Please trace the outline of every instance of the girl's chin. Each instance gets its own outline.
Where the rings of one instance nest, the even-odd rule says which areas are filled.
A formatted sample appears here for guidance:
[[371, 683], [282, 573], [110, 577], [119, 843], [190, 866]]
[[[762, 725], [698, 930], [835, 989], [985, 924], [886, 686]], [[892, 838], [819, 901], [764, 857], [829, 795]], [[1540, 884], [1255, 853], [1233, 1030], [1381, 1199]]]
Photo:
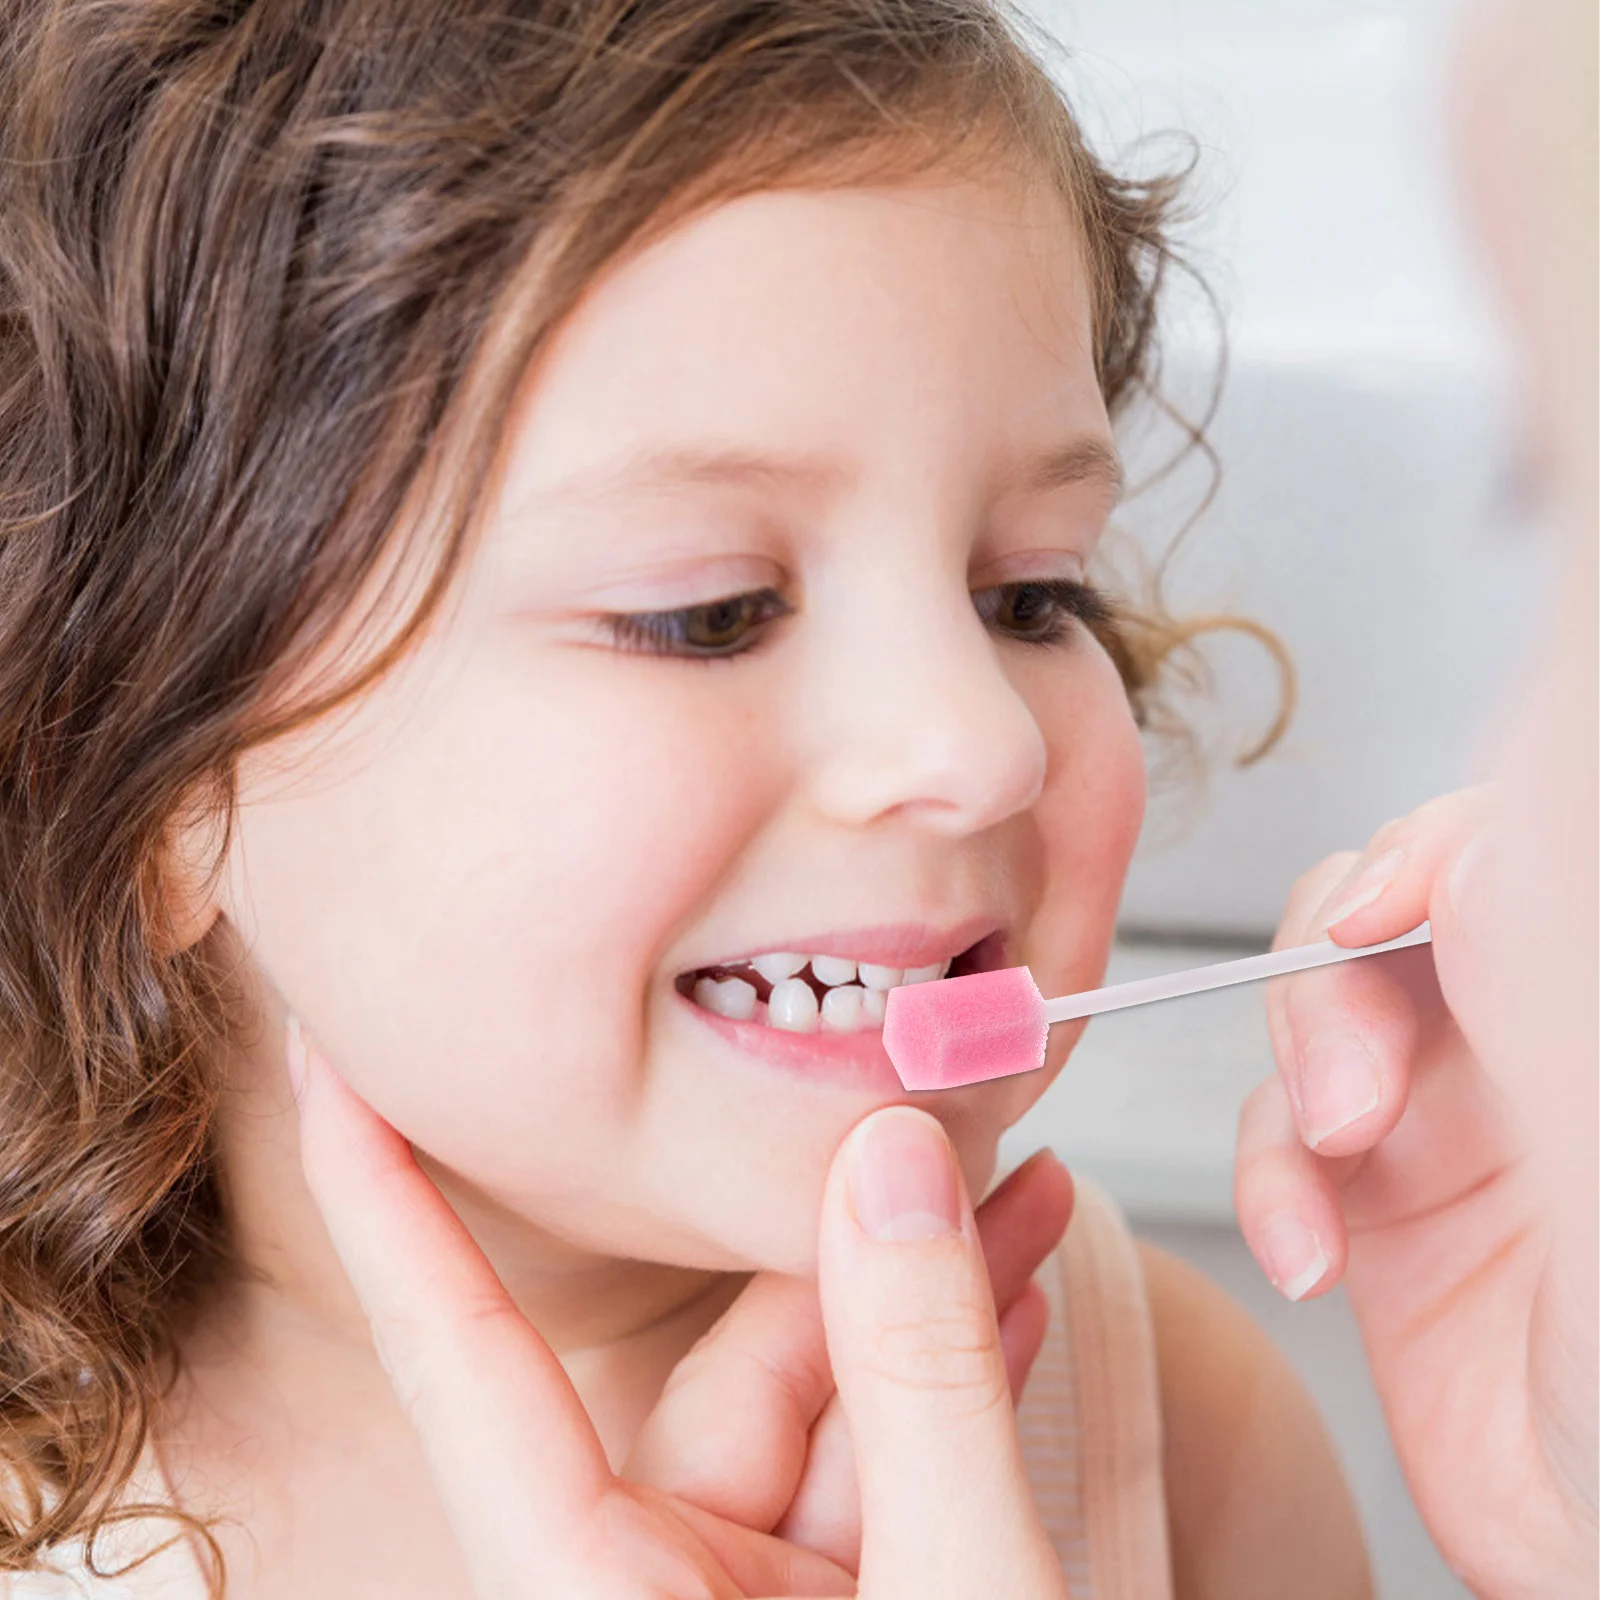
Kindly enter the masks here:
[[[577, 1250], [642, 1267], [697, 1273], [744, 1274], [767, 1272], [813, 1279], [817, 1269], [819, 1220], [825, 1184], [835, 1152], [858, 1117], [851, 1114], [824, 1135], [814, 1130], [803, 1146], [775, 1141], [768, 1149], [747, 1148], [732, 1171], [709, 1149], [693, 1180], [702, 1191], [683, 1209], [641, 1195], [608, 1216], [546, 1218], [543, 1224]], [[975, 1203], [992, 1183], [1003, 1123], [992, 1116], [941, 1117]], [[665, 1190], [681, 1202], [685, 1198], [681, 1176]]]

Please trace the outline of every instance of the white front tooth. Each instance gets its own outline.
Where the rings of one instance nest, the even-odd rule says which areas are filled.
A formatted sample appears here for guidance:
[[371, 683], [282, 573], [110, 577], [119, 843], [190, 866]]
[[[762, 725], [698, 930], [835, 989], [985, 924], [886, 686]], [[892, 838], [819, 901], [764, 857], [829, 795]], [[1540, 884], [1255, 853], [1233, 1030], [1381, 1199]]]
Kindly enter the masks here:
[[887, 989], [869, 988], [864, 990], [862, 1005], [861, 1027], [881, 1027], [885, 1017], [887, 997]]
[[693, 996], [695, 1003], [719, 1016], [735, 1020], [749, 1020], [754, 1016], [758, 993], [752, 984], [735, 977], [723, 980], [702, 977], [694, 986]]
[[819, 955], [810, 957], [811, 970], [819, 982], [827, 986], [851, 984], [857, 976], [857, 965], [853, 960]]
[[806, 955], [787, 951], [768, 953], [754, 958], [747, 963], [772, 985], [799, 973], [806, 963]]
[[883, 991], [899, 985], [902, 981], [903, 975], [902, 969], [865, 963], [860, 963], [859, 968], [860, 981], [868, 990]]
[[943, 976], [945, 963], [936, 963], [930, 965], [906, 970], [902, 980], [903, 984], [914, 984], [938, 979]]
[[821, 1026], [823, 1030], [843, 1033], [856, 1031], [861, 1024], [863, 1002], [867, 991], [855, 984], [829, 988], [821, 1002]]
[[819, 1023], [819, 1011], [817, 999], [810, 986], [802, 979], [790, 977], [775, 982], [768, 1003], [769, 1026], [787, 1031], [804, 1032], [817, 1031]]

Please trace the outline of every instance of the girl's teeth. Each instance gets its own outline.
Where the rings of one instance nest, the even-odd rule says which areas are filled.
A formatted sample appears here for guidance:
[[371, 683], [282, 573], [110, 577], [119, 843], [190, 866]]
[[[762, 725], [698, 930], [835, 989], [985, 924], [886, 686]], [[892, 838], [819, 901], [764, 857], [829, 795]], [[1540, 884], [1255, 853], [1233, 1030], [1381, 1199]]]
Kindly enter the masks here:
[[[946, 975], [949, 961], [909, 970], [856, 962], [843, 958], [784, 951], [757, 956], [745, 963], [772, 986], [768, 1002], [760, 1002], [755, 984], [733, 975], [720, 979], [704, 976], [695, 983], [691, 994], [696, 1005], [730, 1020], [751, 1021], [786, 1031], [848, 1033], [883, 1026], [888, 991], [894, 987], [937, 980]], [[812, 984], [798, 975], [809, 962], [814, 979], [825, 988], [820, 1007]]]
[[810, 986], [802, 979], [790, 976], [782, 978], [774, 983], [768, 1002], [768, 1018], [770, 1026], [788, 1031], [809, 1033], [817, 1030], [819, 1025], [819, 1011], [817, 999]]
[[811, 970], [819, 982], [827, 987], [852, 984], [857, 976], [857, 965], [854, 961], [836, 957], [818, 955], [810, 957]]
[[855, 984], [829, 988], [822, 1001], [821, 1010], [821, 1026], [823, 1030], [845, 1033], [855, 1031], [861, 1026], [863, 1001], [867, 991]]
[[785, 951], [768, 953], [754, 958], [748, 963], [770, 984], [776, 984], [783, 980], [794, 977], [806, 965], [807, 957], [803, 954]]
[[757, 992], [754, 986], [738, 977], [721, 980], [702, 978], [694, 985], [693, 996], [695, 1003], [719, 1016], [735, 1020], [748, 1020], [753, 1017], [757, 1002]]
[[903, 969], [862, 963], [859, 966], [860, 981], [870, 991], [885, 991], [900, 984], [903, 980]]

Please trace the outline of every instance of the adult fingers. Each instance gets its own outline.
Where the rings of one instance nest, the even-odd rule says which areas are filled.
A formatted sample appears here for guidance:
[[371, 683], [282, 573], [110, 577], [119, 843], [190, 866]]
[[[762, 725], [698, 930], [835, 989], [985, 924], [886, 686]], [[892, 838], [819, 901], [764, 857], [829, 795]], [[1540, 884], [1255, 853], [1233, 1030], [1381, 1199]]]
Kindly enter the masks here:
[[[1320, 1154], [1345, 1155], [1373, 1147], [1393, 1129], [1405, 1109], [1423, 1010], [1435, 985], [1431, 952], [1422, 946], [1268, 979], [1266, 1001], [1269, 1030], [1301, 1138]], [[1296, 883], [1274, 946], [1280, 949], [1318, 939], [1327, 901], [1348, 881], [1351, 855], [1330, 857]]]
[[1026, 1379], [1042, 1347], [1048, 1328], [1050, 1312], [1048, 1297], [1038, 1282], [1030, 1282], [1015, 1302], [1000, 1315], [998, 1325], [1013, 1407], [1019, 1402]]
[[1433, 935], [1430, 950], [1439, 984], [1452, 1016], [1476, 1045], [1493, 1010], [1497, 973], [1483, 965], [1480, 933], [1473, 935], [1471, 915], [1463, 919], [1464, 892], [1480, 871], [1501, 796], [1494, 784], [1482, 784], [1439, 797], [1380, 829], [1350, 867], [1346, 880], [1335, 888], [1315, 920], [1337, 944], [1354, 945], [1379, 942], [1428, 920]]
[[1442, 795], [1378, 829], [1316, 910], [1311, 938], [1325, 935], [1346, 946], [1377, 943], [1410, 930], [1428, 918], [1437, 887], [1469, 844], [1487, 825], [1494, 797], [1490, 785], [1479, 785]]
[[636, 1438], [622, 1476], [671, 1493], [720, 1516], [754, 1529], [772, 1530], [792, 1500], [806, 1462], [809, 1434], [834, 1390], [815, 1287], [808, 1281], [765, 1273], [755, 1276], [733, 1305], [678, 1365]]
[[[658, 1506], [666, 1505], [672, 1514], [716, 1560], [738, 1595], [823, 1597], [856, 1595], [854, 1574], [816, 1552], [719, 1517], [687, 1501], [642, 1488], [639, 1492]], [[683, 1594], [683, 1588], [662, 1586], [661, 1593]]]
[[[976, 1210], [976, 1224], [988, 1266], [1009, 1385], [1015, 1403], [1041, 1347], [1048, 1323], [1048, 1299], [1031, 1276], [1057, 1246], [1070, 1218], [1074, 1197], [1071, 1175], [1050, 1150], [1037, 1151], [998, 1186]], [[849, 1425], [836, 1394], [813, 1427], [802, 1477], [776, 1531], [786, 1539], [822, 1552], [851, 1571], [859, 1565], [861, 1532], [860, 1497]]]
[[[854, 1564], [859, 1544], [859, 1509], [849, 1435], [837, 1407], [815, 1287], [798, 1279], [763, 1273], [754, 1278], [731, 1308], [678, 1365], [636, 1440], [622, 1476], [661, 1489], [747, 1527], [771, 1530]], [[1033, 1272], [1059, 1241], [1073, 1204], [1071, 1177], [1050, 1151], [1038, 1151], [1011, 1174], [979, 1208], [977, 1221], [997, 1304], [1003, 1312], [1023, 1293]], [[1011, 1330], [1007, 1363], [1018, 1386], [1038, 1348], [1028, 1351], [1026, 1317]]]
[[[816, 1551], [852, 1573], [859, 1568], [861, 1544], [861, 1500], [849, 1423], [836, 1394], [812, 1430], [804, 1472], [791, 1503], [774, 1532], [789, 1543]], [[1028, 1283], [1011, 1306], [999, 1315], [999, 1332], [1012, 1399], [1015, 1405], [1046, 1335], [1049, 1313], [1048, 1297], [1036, 1283]]]
[[1316, 1296], [1332, 1288], [1342, 1278], [1347, 1258], [1347, 1235], [1337, 1190], [1337, 1168], [1309, 1151], [1301, 1139], [1283, 1080], [1277, 1074], [1265, 1080], [1248, 1096], [1241, 1110], [1235, 1158], [1234, 1205], [1241, 1233], [1271, 1283], [1291, 1301]]
[[441, 1499], [471, 1570], [476, 1593], [502, 1596], [584, 1592], [595, 1576], [583, 1543], [614, 1483], [602, 1446], [558, 1359], [515, 1306], [475, 1241], [415, 1159], [408, 1142], [357, 1095], [291, 1021], [288, 1048], [291, 1078], [299, 1076], [300, 1146], [304, 1175], [371, 1326], [377, 1351], [424, 1449]]
[[1066, 1594], [1064, 1575], [1038, 1517], [1025, 1472], [988, 1274], [965, 1186], [942, 1128], [930, 1115], [909, 1107], [892, 1105], [865, 1118], [844, 1141], [828, 1175], [819, 1233], [819, 1288], [831, 1362], [854, 1444], [862, 1501], [861, 1595], [867, 1600], [1006, 1594], [1020, 1600], [1058, 1600]]
[[1028, 1287], [1033, 1276], [1048, 1255], [1058, 1246], [1070, 1219], [1075, 1197], [1071, 1175], [1053, 1151], [1046, 1148], [1035, 1152], [1013, 1172], [976, 1208], [976, 1225], [996, 1303], [1002, 1314]]

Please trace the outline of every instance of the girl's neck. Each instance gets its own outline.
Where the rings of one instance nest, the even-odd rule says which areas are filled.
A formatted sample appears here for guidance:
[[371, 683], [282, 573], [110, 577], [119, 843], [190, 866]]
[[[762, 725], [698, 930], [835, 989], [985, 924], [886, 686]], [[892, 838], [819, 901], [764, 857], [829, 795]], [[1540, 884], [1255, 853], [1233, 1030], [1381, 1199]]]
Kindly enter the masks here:
[[[214, 1138], [226, 1183], [232, 1238], [245, 1271], [241, 1282], [223, 1293], [194, 1336], [185, 1355], [208, 1375], [208, 1387], [223, 1395], [264, 1382], [291, 1404], [399, 1408], [373, 1348], [370, 1328], [303, 1177], [296, 1120], [286, 1081], [275, 1061], [234, 1061]], [[615, 1462], [621, 1460], [675, 1363], [727, 1308], [747, 1280], [744, 1275], [597, 1256], [538, 1231], [422, 1158], [420, 1163], [446, 1194], [519, 1308], [561, 1359]]]
[[[220, 1301], [186, 1350], [180, 1382], [161, 1408], [150, 1442], [169, 1498], [213, 1525], [229, 1571], [229, 1594], [241, 1600], [332, 1600], [370, 1585], [373, 1557], [382, 1557], [384, 1592], [399, 1600], [466, 1596], [472, 1587], [423, 1450], [371, 1345], [350, 1337], [269, 1285], [247, 1284]], [[621, 1471], [673, 1368], [732, 1302], [746, 1279], [733, 1274], [700, 1274], [698, 1284], [642, 1279], [632, 1327], [617, 1322], [612, 1337], [565, 1347], [561, 1358], [614, 1469]], [[201, 1573], [206, 1565], [192, 1545], [186, 1558]], [[609, 1300], [612, 1313], [623, 1306], [620, 1283]]]

